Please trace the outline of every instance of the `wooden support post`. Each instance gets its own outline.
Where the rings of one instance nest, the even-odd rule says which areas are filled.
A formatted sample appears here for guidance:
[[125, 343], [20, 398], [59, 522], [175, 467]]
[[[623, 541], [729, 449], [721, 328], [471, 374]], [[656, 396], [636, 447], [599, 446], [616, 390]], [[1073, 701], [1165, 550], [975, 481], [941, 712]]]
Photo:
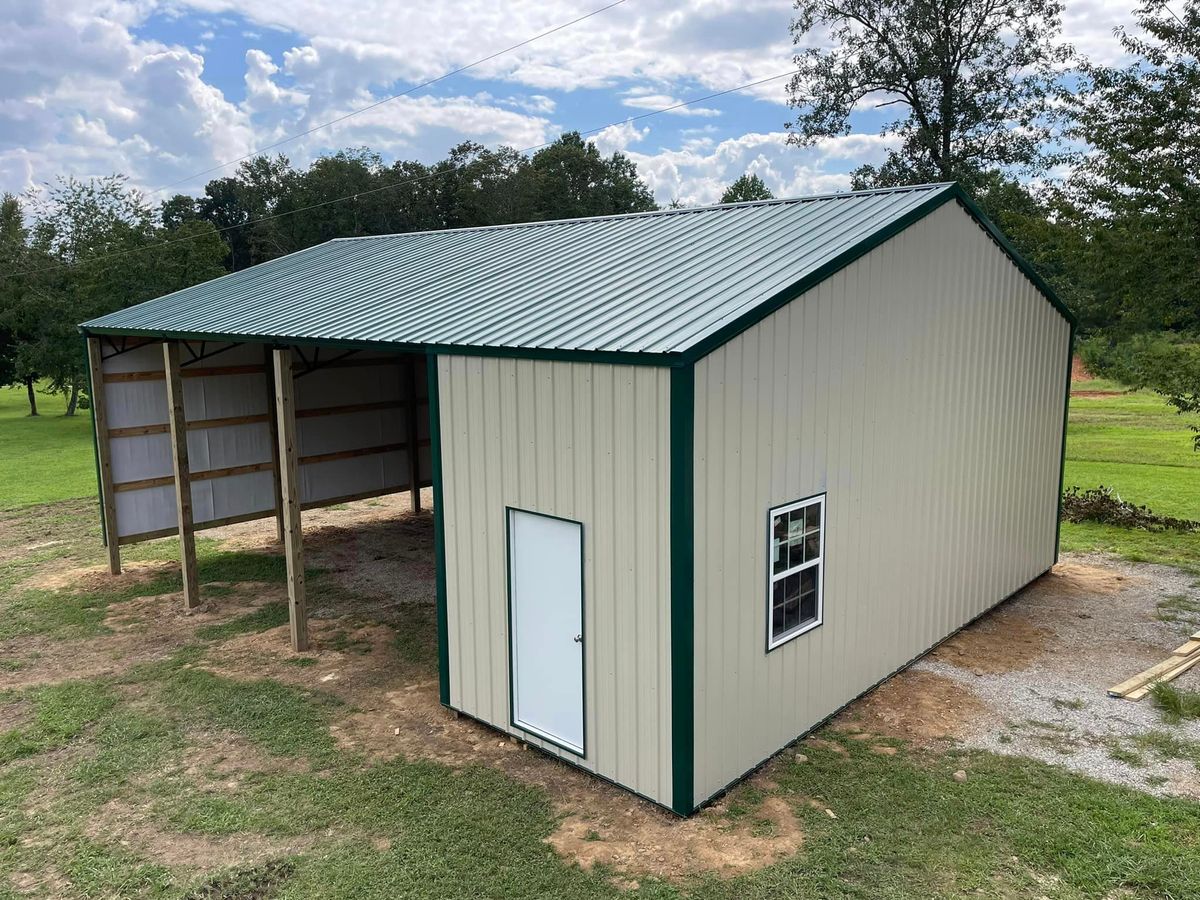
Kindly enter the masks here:
[[284, 524], [284, 545], [287, 568], [287, 576], [291, 638], [293, 650], [300, 652], [308, 649], [307, 613], [301, 530], [301, 501], [299, 490], [293, 378], [291, 348], [274, 349], [275, 403], [278, 421], [279, 466]]
[[88, 338], [87, 342], [91, 390], [91, 405], [95, 435], [99, 482], [106, 548], [110, 573], [114, 575], [120, 574], [121, 570], [119, 537], [111, 460], [111, 449], [106, 408], [105, 388], [102, 368], [102, 348], [99, 338]]
[[195, 609], [200, 603], [192, 508], [191, 481], [187, 442], [187, 430], [180, 362], [179, 344], [169, 340], [163, 344], [164, 364], [171, 437], [177, 519], [180, 540], [184, 603], [187, 611]]
[[409, 462], [410, 502], [412, 512], [420, 512], [421, 500], [419, 449], [418, 433], [419, 425], [417, 387], [417, 356], [409, 356], [405, 367], [407, 394], [407, 419], [406, 424], [407, 454]]
[[273, 489], [275, 516], [277, 529], [277, 541], [282, 544], [285, 539], [285, 529], [281, 482], [281, 471], [279, 449], [279, 434], [276, 404], [276, 392], [271, 347], [264, 345], [264, 367], [266, 382], [267, 402], [273, 469]]

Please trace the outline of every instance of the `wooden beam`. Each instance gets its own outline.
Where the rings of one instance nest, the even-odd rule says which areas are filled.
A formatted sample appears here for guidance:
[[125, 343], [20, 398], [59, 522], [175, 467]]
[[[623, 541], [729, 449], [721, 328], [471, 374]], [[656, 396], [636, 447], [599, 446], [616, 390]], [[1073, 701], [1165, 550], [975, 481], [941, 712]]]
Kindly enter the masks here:
[[410, 506], [413, 513], [419, 512], [421, 507], [420, 469], [418, 439], [419, 429], [417, 378], [417, 356], [402, 357], [405, 378], [407, 391], [407, 415], [406, 426], [407, 452], [409, 464]]
[[363, 403], [299, 409], [295, 412], [298, 419], [320, 416], [344, 414], [378, 410], [399, 409], [406, 405], [400, 401], [381, 401]]
[[273, 495], [274, 516], [276, 523], [276, 540], [282, 545], [285, 540], [285, 527], [279, 459], [279, 436], [276, 400], [274, 367], [271, 347], [264, 345], [264, 367], [266, 380], [267, 405], [273, 468]]
[[191, 480], [189, 469], [186, 420], [180, 363], [179, 343], [171, 341], [163, 343], [163, 351], [172, 448], [176, 505], [182, 564], [184, 605], [187, 611], [195, 609], [200, 603], [192, 509]]
[[[275, 464], [272, 460], [264, 462], [190, 472], [189, 476], [191, 481], [201, 481], [271, 470], [275, 469]], [[145, 489], [172, 484], [175, 479], [171, 476], [161, 476], [114, 484], [114, 491], [120, 492]]]
[[299, 457], [298, 462], [302, 465], [354, 458], [391, 452], [397, 452], [405, 449], [406, 443], [391, 443], [376, 446], [317, 454]]
[[290, 347], [273, 350], [278, 435], [282, 502], [284, 513], [284, 544], [287, 572], [291, 642], [294, 651], [300, 652], [308, 649], [307, 609], [303, 557], [295, 416], [294, 385]]
[[94, 423], [105, 540], [110, 573], [117, 576], [121, 570], [119, 536], [108, 431], [105, 393], [102, 362], [102, 348], [98, 338], [89, 338], [87, 342], [92, 391], [90, 399]]
[[[181, 377], [186, 378], [204, 377], [222, 375], [237, 375], [256, 374], [264, 371], [264, 365], [229, 365], [181, 369]], [[104, 375], [104, 382], [109, 383], [150, 381], [164, 379], [167, 374], [163, 371], [143, 371], [139, 372], [120, 372], [108, 373]]]

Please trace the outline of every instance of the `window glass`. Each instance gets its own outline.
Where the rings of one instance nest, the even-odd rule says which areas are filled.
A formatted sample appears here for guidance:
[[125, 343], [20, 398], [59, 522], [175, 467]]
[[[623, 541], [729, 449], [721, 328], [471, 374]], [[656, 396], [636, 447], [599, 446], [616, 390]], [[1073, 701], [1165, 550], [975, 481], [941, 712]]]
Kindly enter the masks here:
[[770, 584], [768, 596], [768, 650], [820, 624], [822, 613], [821, 598], [824, 537], [824, 495], [773, 508], [769, 513], [770, 531]]

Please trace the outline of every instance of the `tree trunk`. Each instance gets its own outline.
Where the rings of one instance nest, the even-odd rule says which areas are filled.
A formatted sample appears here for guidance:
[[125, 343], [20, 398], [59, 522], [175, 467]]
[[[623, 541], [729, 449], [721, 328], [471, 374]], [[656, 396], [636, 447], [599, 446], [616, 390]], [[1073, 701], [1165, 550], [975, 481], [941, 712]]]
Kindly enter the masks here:
[[78, 381], [73, 380], [71, 386], [66, 413], [64, 414], [68, 417], [73, 417], [76, 411], [80, 389]]
[[24, 379], [30, 411], [29, 415], [35, 417], [39, 415], [37, 408], [36, 394], [35, 389], [34, 378], [31, 376]]

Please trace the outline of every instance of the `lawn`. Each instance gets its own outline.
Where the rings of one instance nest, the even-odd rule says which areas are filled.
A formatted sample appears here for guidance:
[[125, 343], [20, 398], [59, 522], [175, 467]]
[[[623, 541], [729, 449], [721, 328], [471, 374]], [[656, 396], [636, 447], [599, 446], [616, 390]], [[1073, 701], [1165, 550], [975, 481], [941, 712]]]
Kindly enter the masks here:
[[0, 510], [93, 495], [97, 491], [90, 412], [81, 409], [75, 417], [64, 417], [65, 403], [63, 397], [38, 394], [39, 417], [29, 417], [25, 391], [21, 388], [0, 388]]
[[[1156, 394], [1140, 391], [1104, 397], [1074, 395], [1071, 400], [1064, 485], [1091, 488], [1103, 485], [1113, 488], [1124, 500], [1148, 506], [1157, 513], [1187, 519], [1200, 520], [1200, 454], [1192, 450], [1192, 434], [1185, 421]], [[1062, 523], [1062, 549], [1111, 552], [1132, 560], [1163, 562], [1200, 570], [1200, 538], [1193, 534], [1143, 532], [1090, 523]], [[1117, 387], [1092, 381], [1079, 383], [1075, 387], [1092, 390]]]

